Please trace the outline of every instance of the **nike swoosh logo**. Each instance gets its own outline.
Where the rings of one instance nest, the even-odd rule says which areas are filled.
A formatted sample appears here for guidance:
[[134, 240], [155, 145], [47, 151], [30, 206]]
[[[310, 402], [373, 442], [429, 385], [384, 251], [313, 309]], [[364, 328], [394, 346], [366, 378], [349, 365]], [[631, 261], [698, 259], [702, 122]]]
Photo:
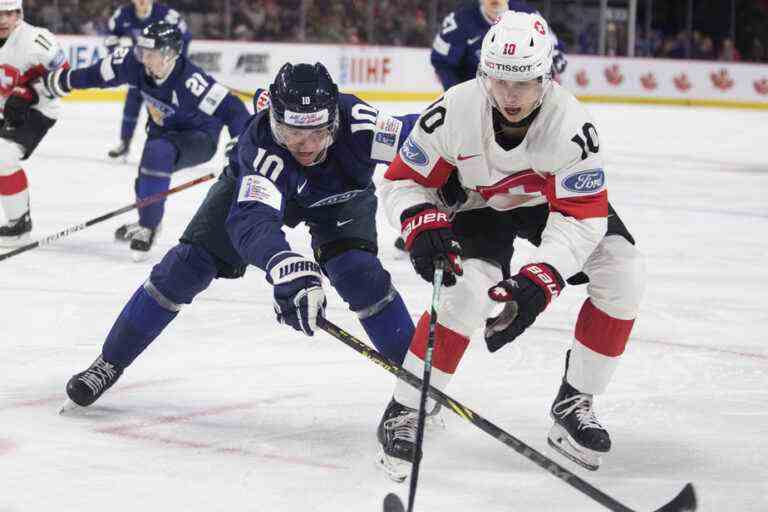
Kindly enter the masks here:
[[337, 221], [336, 224], [337, 227], [341, 227], [354, 221], [354, 219], [348, 219], [344, 221]]
[[308, 182], [308, 180], [305, 180], [297, 189], [297, 193], [300, 194], [302, 193]]
[[481, 156], [481, 154], [465, 155], [463, 155], [459, 154], [457, 158], [460, 162], [461, 161], [477, 157], [477, 156]]
[[481, 36], [478, 36], [473, 38], [467, 39], [467, 44], [470, 45], [474, 44], [476, 42], [480, 39], [481, 39]]

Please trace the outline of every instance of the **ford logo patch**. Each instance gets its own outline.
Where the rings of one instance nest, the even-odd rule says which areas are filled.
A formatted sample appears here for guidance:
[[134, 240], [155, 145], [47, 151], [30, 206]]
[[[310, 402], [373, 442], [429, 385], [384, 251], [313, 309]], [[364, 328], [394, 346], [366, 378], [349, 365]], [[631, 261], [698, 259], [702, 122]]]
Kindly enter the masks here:
[[418, 166], [423, 166], [429, 163], [429, 159], [424, 150], [415, 142], [409, 136], [401, 148], [401, 154], [405, 161]]
[[605, 182], [605, 178], [603, 169], [590, 169], [592, 170], [581, 171], [567, 176], [562, 182], [563, 187], [570, 191], [578, 193], [592, 193], [602, 188]]

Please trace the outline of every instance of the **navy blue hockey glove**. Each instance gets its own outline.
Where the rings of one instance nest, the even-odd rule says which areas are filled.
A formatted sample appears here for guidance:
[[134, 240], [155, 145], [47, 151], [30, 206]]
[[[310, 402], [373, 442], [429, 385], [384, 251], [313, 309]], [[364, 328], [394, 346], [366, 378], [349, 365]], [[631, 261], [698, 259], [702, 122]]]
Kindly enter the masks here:
[[562, 74], [565, 70], [567, 66], [567, 61], [564, 53], [558, 50], [554, 50], [553, 55], [552, 72], [554, 75], [558, 75]]
[[317, 316], [323, 316], [327, 303], [322, 286], [320, 266], [315, 262], [307, 259], [296, 253], [290, 252], [284, 252], [273, 257], [268, 264], [267, 273], [267, 279], [274, 287], [274, 307], [278, 322], [286, 324], [312, 337], [317, 325]]
[[58, 98], [66, 96], [71, 92], [72, 88], [69, 82], [69, 77], [70, 69], [66, 69], [63, 67], [58, 68], [58, 69], [46, 71], [42, 77], [43, 86], [47, 94], [52, 98]]
[[508, 279], [502, 281], [487, 291], [492, 300], [506, 304], [498, 316], [486, 319], [485, 339], [490, 352], [495, 352], [506, 344], [512, 342], [527, 329], [547, 306], [553, 298], [558, 296], [565, 284], [557, 270], [546, 264], [539, 263], [527, 265], [521, 268], [518, 274]]
[[5, 122], [9, 128], [18, 128], [25, 124], [29, 117], [29, 112], [32, 106], [37, 103], [39, 99], [38, 94], [30, 87], [22, 86], [18, 86], [13, 88], [4, 105], [3, 114]]
[[444, 264], [443, 286], [453, 286], [456, 282], [456, 277], [463, 274], [461, 259], [462, 253], [462, 247], [453, 232], [451, 224], [446, 213], [439, 210], [433, 204], [424, 203], [405, 210], [401, 215], [402, 231], [405, 249], [409, 254], [413, 267], [420, 276], [428, 282], [432, 282], [434, 274], [436, 260], [442, 260]]

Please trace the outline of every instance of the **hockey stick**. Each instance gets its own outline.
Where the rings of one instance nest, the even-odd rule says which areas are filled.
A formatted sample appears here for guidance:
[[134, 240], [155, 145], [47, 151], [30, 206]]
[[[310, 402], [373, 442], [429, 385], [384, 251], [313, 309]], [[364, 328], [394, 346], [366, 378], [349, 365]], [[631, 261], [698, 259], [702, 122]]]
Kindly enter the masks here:
[[139, 201], [77, 225], [71, 226], [57, 233], [48, 236], [40, 240], [24, 245], [4, 254], [0, 254], [0, 261], [41, 246], [48, 245], [60, 239], [93, 225], [117, 216], [134, 209], [142, 208], [157, 202], [170, 195], [186, 189], [214, 178], [213, 172], [208, 174], [169, 189], [166, 191], [149, 196]]
[[417, 427], [414, 451], [414, 459], [411, 474], [407, 512], [413, 512], [421, 459], [425, 424], [427, 399], [431, 379], [432, 359], [435, 341], [435, 334], [437, 319], [437, 315], [443, 278], [443, 265], [441, 260], [436, 260], [433, 278], [433, 290], [429, 323], [428, 328], [428, 337], [424, 361], [423, 379], [421, 385]]
[[[613, 512], [636, 512], [612, 497], [606, 494], [578, 476], [470, 409], [434, 387], [429, 386], [429, 396], [461, 417], [547, 471]], [[354, 336], [322, 317], [318, 317], [317, 322], [318, 327], [381, 367], [418, 390], [423, 383], [420, 379], [400, 366], [390, 361], [375, 350]], [[676, 497], [654, 512], [692, 512], [698, 509], [693, 485], [689, 482]]]

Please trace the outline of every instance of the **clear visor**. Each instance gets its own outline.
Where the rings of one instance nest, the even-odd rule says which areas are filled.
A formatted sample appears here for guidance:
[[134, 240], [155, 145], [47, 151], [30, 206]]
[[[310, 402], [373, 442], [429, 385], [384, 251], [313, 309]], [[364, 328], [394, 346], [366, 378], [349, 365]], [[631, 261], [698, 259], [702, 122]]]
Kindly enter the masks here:
[[324, 159], [325, 153], [329, 147], [333, 144], [338, 126], [338, 116], [336, 116], [335, 121], [329, 125], [315, 128], [300, 128], [287, 125], [278, 121], [274, 115], [270, 115], [270, 125], [273, 137], [276, 142], [290, 151], [295, 156], [299, 153], [303, 155], [316, 154], [313, 163], [318, 163]]
[[516, 122], [523, 120], [541, 105], [544, 96], [551, 83], [549, 77], [541, 77], [529, 80], [519, 81], [499, 79], [489, 76], [482, 71], [478, 71], [477, 78], [486, 96], [493, 106], [503, 114], [509, 121]]

